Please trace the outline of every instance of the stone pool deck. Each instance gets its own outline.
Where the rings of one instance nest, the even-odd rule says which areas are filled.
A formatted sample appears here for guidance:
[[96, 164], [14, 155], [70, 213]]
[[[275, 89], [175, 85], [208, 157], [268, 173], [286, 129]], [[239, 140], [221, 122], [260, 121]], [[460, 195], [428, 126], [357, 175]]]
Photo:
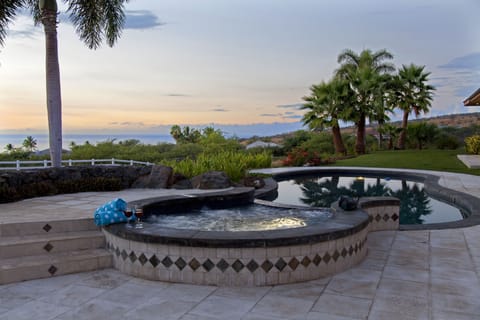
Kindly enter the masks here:
[[[189, 285], [150, 281], [134, 278], [110, 269], [10, 284], [0, 286], [0, 319], [230, 319], [338, 319], [480, 319], [480, 225], [461, 229], [405, 231], [384, 231], [369, 233], [367, 244], [369, 251], [366, 259], [354, 268], [327, 278], [295, 284], [250, 288], [233, 288]], [[194, 193], [186, 190], [127, 190], [118, 192], [72, 194], [30, 199], [14, 203], [0, 205], [0, 223], [47, 221], [90, 217], [95, 208], [116, 196], [130, 201], [142, 198], [174, 193]], [[480, 198], [480, 177], [466, 175], [427, 171], [441, 177], [440, 182], [443, 186]]]

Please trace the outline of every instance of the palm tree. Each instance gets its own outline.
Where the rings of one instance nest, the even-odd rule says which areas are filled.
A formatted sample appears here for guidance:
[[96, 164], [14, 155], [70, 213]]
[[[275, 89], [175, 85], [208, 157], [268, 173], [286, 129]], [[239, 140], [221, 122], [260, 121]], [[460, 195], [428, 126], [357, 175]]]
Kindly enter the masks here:
[[395, 70], [393, 64], [383, 61], [389, 59], [393, 59], [393, 55], [385, 50], [381, 50], [374, 52], [367, 49], [358, 54], [349, 49], [345, 49], [338, 57], [338, 61], [341, 65], [335, 73], [340, 77], [348, 81], [355, 97], [355, 102], [350, 107], [349, 120], [353, 121], [357, 128], [357, 133], [355, 149], [357, 154], [365, 154], [365, 137], [366, 117], [372, 118], [375, 113], [375, 107], [383, 97], [382, 86], [388, 79], [384, 76]]
[[11, 153], [14, 149], [14, 146], [10, 143], [8, 143], [5, 147], [5, 151], [6, 149], [7, 153]]
[[394, 125], [390, 123], [386, 123], [384, 124], [378, 128], [379, 134], [380, 132], [383, 134], [388, 135], [388, 150], [394, 149], [393, 148], [393, 143], [396, 138], [401, 131], [403, 129]]
[[409, 66], [403, 65], [396, 76], [395, 97], [398, 108], [403, 111], [402, 127], [402, 131], [399, 138], [397, 147], [404, 150], [407, 134], [408, 118], [410, 113], [414, 113], [417, 117], [422, 113], [428, 113], [430, 108], [433, 97], [433, 91], [436, 89], [432, 86], [427, 84], [430, 73], [424, 71], [425, 66], [418, 66], [413, 64], [407, 65]]
[[22, 146], [29, 152], [33, 152], [37, 147], [37, 140], [31, 136], [27, 136], [24, 140]]
[[306, 102], [301, 109], [310, 109], [304, 115], [302, 120], [304, 124], [308, 124], [311, 129], [322, 129], [326, 127], [330, 127], [332, 132], [334, 147], [337, 154], [346, 155], [347, 152], [340, 131], [339, 120], [344, 117], [344, 110], [348, 104], [348, 100], [351, 96], [347, 81], [338, 78], [334, 78], [329, 82], [323, 82], [317, 85], [313, 85], [310, 89], [312, 95], [303, 97]]
[[[60, 77], [58, 54], [57, 26], [58, 22], [58, 9], [56, 0], [1, 0], [0, 5], [0, 45], [4, 45], [8, 25], [12, 22], [15, 16], [26, 9], [31, 11], [36, 24], [41, 23], [44, 27], [46, 50], [46, 88], [50, 151], [52, 166], [61, 167], [62, 145], [62, 111]], [[125, 21], [124, 4], [129, 0], [98, 0], [94, 1], [64, 0], [67, 5], [67, 10], [81, 40], [91, 49], [95, 49], [100, 46], [104, 38], [109, 46], [113, 46], [120, 36]]]

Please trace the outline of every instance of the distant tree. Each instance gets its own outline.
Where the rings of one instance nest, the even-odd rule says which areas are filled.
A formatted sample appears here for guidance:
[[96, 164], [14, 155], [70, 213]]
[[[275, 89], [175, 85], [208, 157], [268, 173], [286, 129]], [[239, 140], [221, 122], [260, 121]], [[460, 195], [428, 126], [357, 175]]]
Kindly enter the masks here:
[[410, 113], [414, 113], [417, 117], [422, 113], [428, 113], [430, 109], [433, 98], [434, 87], [427, 84], [430, 73], [425, 71], [425, 66], [418, 66], [413, 64], [407, 65], [409, 66], [403, 65], [395, 79], [395, 88], [394, 90], [397, 107], [403, 111], [402, 127], [402, 131], [399, 138], [397, 146], [400, 149], [404, 149], [407, 135], [408, 120]]
[[416, 141], [416, 145], [417, 149], [421, 150], [425, 143], [432, 142], [437, 134], [438, 129], [435, 124], [430, 124], [426, 122], [422, 121], [423, 122], [413, 123], [408, 126], [408, 135]]
[[383, 135], [387, 135], [388, 137], [388, 144], [387, 148], [390, 150], [393, 149], [394, 140], [398, 137], [399, 134], [402, 130], [402, 128], [396, 126], [390, 123], [386, 123], [384, 124], [378, 128], [378, 131], [382, 133]]
[[201, 133], [198, 129], [191, 128], [188, 126], [183, 127], [183, 129], [179, 126], [174, 124], [171, 128], [170, 133], [172, 137], [173, 137], [177, 144], [192, 143], [194, 143], [198, 142], [201, 137]]
[[27, 136], [24, 140], [22, 146], [29, 152], [33, 152], [37, 147], [37, 141], [34, 137], [30, 136]]
[[7, 153], [11, 153], [15, 148], [14, 147], [11, 143], [8, 143], [5, 147], [5, 151], [6, 149]]

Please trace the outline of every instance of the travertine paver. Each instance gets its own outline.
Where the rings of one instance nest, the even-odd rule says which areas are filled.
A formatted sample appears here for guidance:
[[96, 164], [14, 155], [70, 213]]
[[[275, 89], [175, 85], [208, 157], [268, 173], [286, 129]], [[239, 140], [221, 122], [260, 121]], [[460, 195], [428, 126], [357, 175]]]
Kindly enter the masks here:
[[[30, 281], [0, 286], [0, 319], [119, 319], [180, 319], [184, 320], [221, 319], [265, 320], [280, 319], [326, 319], [331, 320], [382, 319], [480, 319], [480, 225], [463, 229], [408, 231], [382, 231], [369, 234], [367, 243], [369, 250], [367, 258], [360, 264], [349, 270], [331, 277], [303, 283], [269, 287], [247, 288], [228, 288], [156, 282], [133, 278], [111, 269]], [[186, 193], [186, 191], [160, 190], [127, 190], [115, 193], [87, 193], [30, 199], [16, 203], [0, 205], [0, 223], [64, 217], [90, 217], [92, 212], [84, 209], [93, 208], [114, 197], [122, 197], [129, 200], [171, 192]], [[443, 184], [480, 197], [480, 177], [441, 173]]]

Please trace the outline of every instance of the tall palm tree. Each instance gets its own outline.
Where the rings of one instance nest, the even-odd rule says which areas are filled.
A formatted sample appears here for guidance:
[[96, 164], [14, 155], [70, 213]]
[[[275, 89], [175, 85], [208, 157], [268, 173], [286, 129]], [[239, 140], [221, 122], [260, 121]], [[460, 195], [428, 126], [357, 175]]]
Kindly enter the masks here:
[[355, 97], [355, 102], [350, 107], [350, 120], [354, 122], [357, 128], [357, 133], [355, 149], [357, 154], [365, 154], [365, 137], [366, 117], [371, 118], [375, 113], [375, 106], [379, 104], [379, 100], [383, 96], [382, 87], [386, 80], [385, 75], [395, 71], [393, 64], [384, 61], [393, 59], [393, 55], [385, 50], [381, 50], [374, 52], [368, 49], [364, 50], [359, 54], [349, 49], [345, 49], [338, 57], [338, 61], [341, 65], [335, 73], [340, 77], [348, 81]]
[[433, 86], [427, 84], [430, 73], [425, 71], [425, 66], [418, 66], [413, 64], [407, 65], [409, 66], [403, 65], [396, 76], [395, 97], [398, 108], [403, 111], [402, 127], [402, 131], [399, 138], [397, 147], [404, 150], [407, 134], [408, 119], [410, 113], [414, 113], [417, 117], [422, 113], [428, 113], [433, 99], [433, 93], [435, 89]]
[[[46, 93], [49, 130], [49, 141], [52, 166], [61, 167], [62, 145], [62, 110], [57, 32], [58, 16], [57, 0], [1, 0], [0, 5], [0, 45], [4, 46], [4, 41], [7, 34], [8, 25], [12, 22], [16, 15], [26, 9], [32, 13], [35, 24], [41, 23], [44, 27], [46, 50]], [[113, 46], [120, 36], [125, 21], [124, 4], [129, 0], [98, 0], [94, 1], [84, 0], [63, 0], [67, 5], [67, 11], [79, 37], [91, 49], [97, 49], [105, 39], [109, 46]]]
[[309, 109], [303, 117], [302, 121], [312, 129], [322, 129], [326, 127], [330, 127], [332, 132], [334, 147], [337, 154], [346, 155], [347, 152], [342, 139], [339, 123], [340, 119], [344, 118], [344, 111], [349, 102], [351, 95], [347, 81], [337, 78], [333, 78], [330, 82], [323, 82], [317, 85], [313, 85], [310, 89], [312, 95], [303, 97], [306, 102], [301, 109]]

